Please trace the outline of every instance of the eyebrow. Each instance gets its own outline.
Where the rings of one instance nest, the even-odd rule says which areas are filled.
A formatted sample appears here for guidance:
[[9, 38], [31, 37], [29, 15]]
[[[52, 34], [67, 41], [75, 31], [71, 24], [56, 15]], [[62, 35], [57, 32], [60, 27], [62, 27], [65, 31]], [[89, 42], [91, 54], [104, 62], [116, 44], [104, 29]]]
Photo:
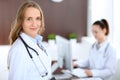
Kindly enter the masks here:
[[[41, 18], [42, 20], [42, 17], [40, 16], [35, 17], [37, 18]], [[34, 18], [32, 17], [23, 17], [26, 18]]]

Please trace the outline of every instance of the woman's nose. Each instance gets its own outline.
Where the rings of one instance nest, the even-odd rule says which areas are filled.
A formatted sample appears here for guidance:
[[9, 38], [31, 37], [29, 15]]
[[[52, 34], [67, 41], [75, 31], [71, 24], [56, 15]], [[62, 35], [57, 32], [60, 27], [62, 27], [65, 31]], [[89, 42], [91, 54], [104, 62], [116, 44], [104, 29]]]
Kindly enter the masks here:
[[32, 25], [35, 26], [37, 25], [36, 21], [34, 20], [33, 19]]

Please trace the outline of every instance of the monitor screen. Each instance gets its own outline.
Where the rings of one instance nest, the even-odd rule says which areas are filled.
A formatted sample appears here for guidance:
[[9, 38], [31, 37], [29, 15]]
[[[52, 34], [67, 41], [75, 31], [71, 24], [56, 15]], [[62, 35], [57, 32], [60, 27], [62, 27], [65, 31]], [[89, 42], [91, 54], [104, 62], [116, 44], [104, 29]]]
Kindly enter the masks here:
[[71, 72], [72, 68], [72, 59], [71, 48], [70, 41], [63, 37], [58, 35], [56, 35], [56, 40], [58, 55], [58, 64], [60, 68], [64, 68], [70, 70]]

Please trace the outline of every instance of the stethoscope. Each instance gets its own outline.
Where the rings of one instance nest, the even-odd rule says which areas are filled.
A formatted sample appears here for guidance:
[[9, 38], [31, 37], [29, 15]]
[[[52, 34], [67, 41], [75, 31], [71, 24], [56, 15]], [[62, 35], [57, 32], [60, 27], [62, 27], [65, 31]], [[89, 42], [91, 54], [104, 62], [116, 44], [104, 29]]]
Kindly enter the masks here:
[[[29, 55], [29, 56], [32, 60], [37, 70], [39, 72], [39, 74], [41, 77], [44, 77], [48, 75], [48, 72], [47, 69], [42, 61], [40, 58], [38, 52], [34, 49], [29, 46], [23, 39], [21, 36], [18, 37], [21, 39], [22, 42], [22, 41], [25, 47], [26, 47], [26, 49]], [[45, 71], [43, 74], [41, 74], [34, 60], [33, 60], [33, 56], [30, 53], [29, 49], [33, 50], [35, 52], [40, 62], [41, 62], [42, 65], [44, 67]], [[28, 48], [30, 48], [28, 49]], [[46, 52], [45, 53], [46, 53]]]

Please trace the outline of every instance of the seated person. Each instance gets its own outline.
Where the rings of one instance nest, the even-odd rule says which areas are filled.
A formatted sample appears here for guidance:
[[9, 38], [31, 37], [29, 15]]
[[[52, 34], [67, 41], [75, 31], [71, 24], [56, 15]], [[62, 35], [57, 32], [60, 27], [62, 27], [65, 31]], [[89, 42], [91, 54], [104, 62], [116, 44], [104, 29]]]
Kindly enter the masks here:
[[98, 77], [102, 79], [103, 80], [107, 80], [115, 73], [116, 57], [116, 53], [115, 49], [108, 40], [107, 37], [109, 33], [109, 26], [107, 20], [103, 19], [102, 20], [94, 22], [92, 26], [92, 31], [94, 36], [97, 41], [93, 44], [91, 49], [90, 52], [88, 59], [83, 62], [77, 61], [73, 62], [73, 66], [75, 67], [84, 68], [85, 72], [88, 77]]

